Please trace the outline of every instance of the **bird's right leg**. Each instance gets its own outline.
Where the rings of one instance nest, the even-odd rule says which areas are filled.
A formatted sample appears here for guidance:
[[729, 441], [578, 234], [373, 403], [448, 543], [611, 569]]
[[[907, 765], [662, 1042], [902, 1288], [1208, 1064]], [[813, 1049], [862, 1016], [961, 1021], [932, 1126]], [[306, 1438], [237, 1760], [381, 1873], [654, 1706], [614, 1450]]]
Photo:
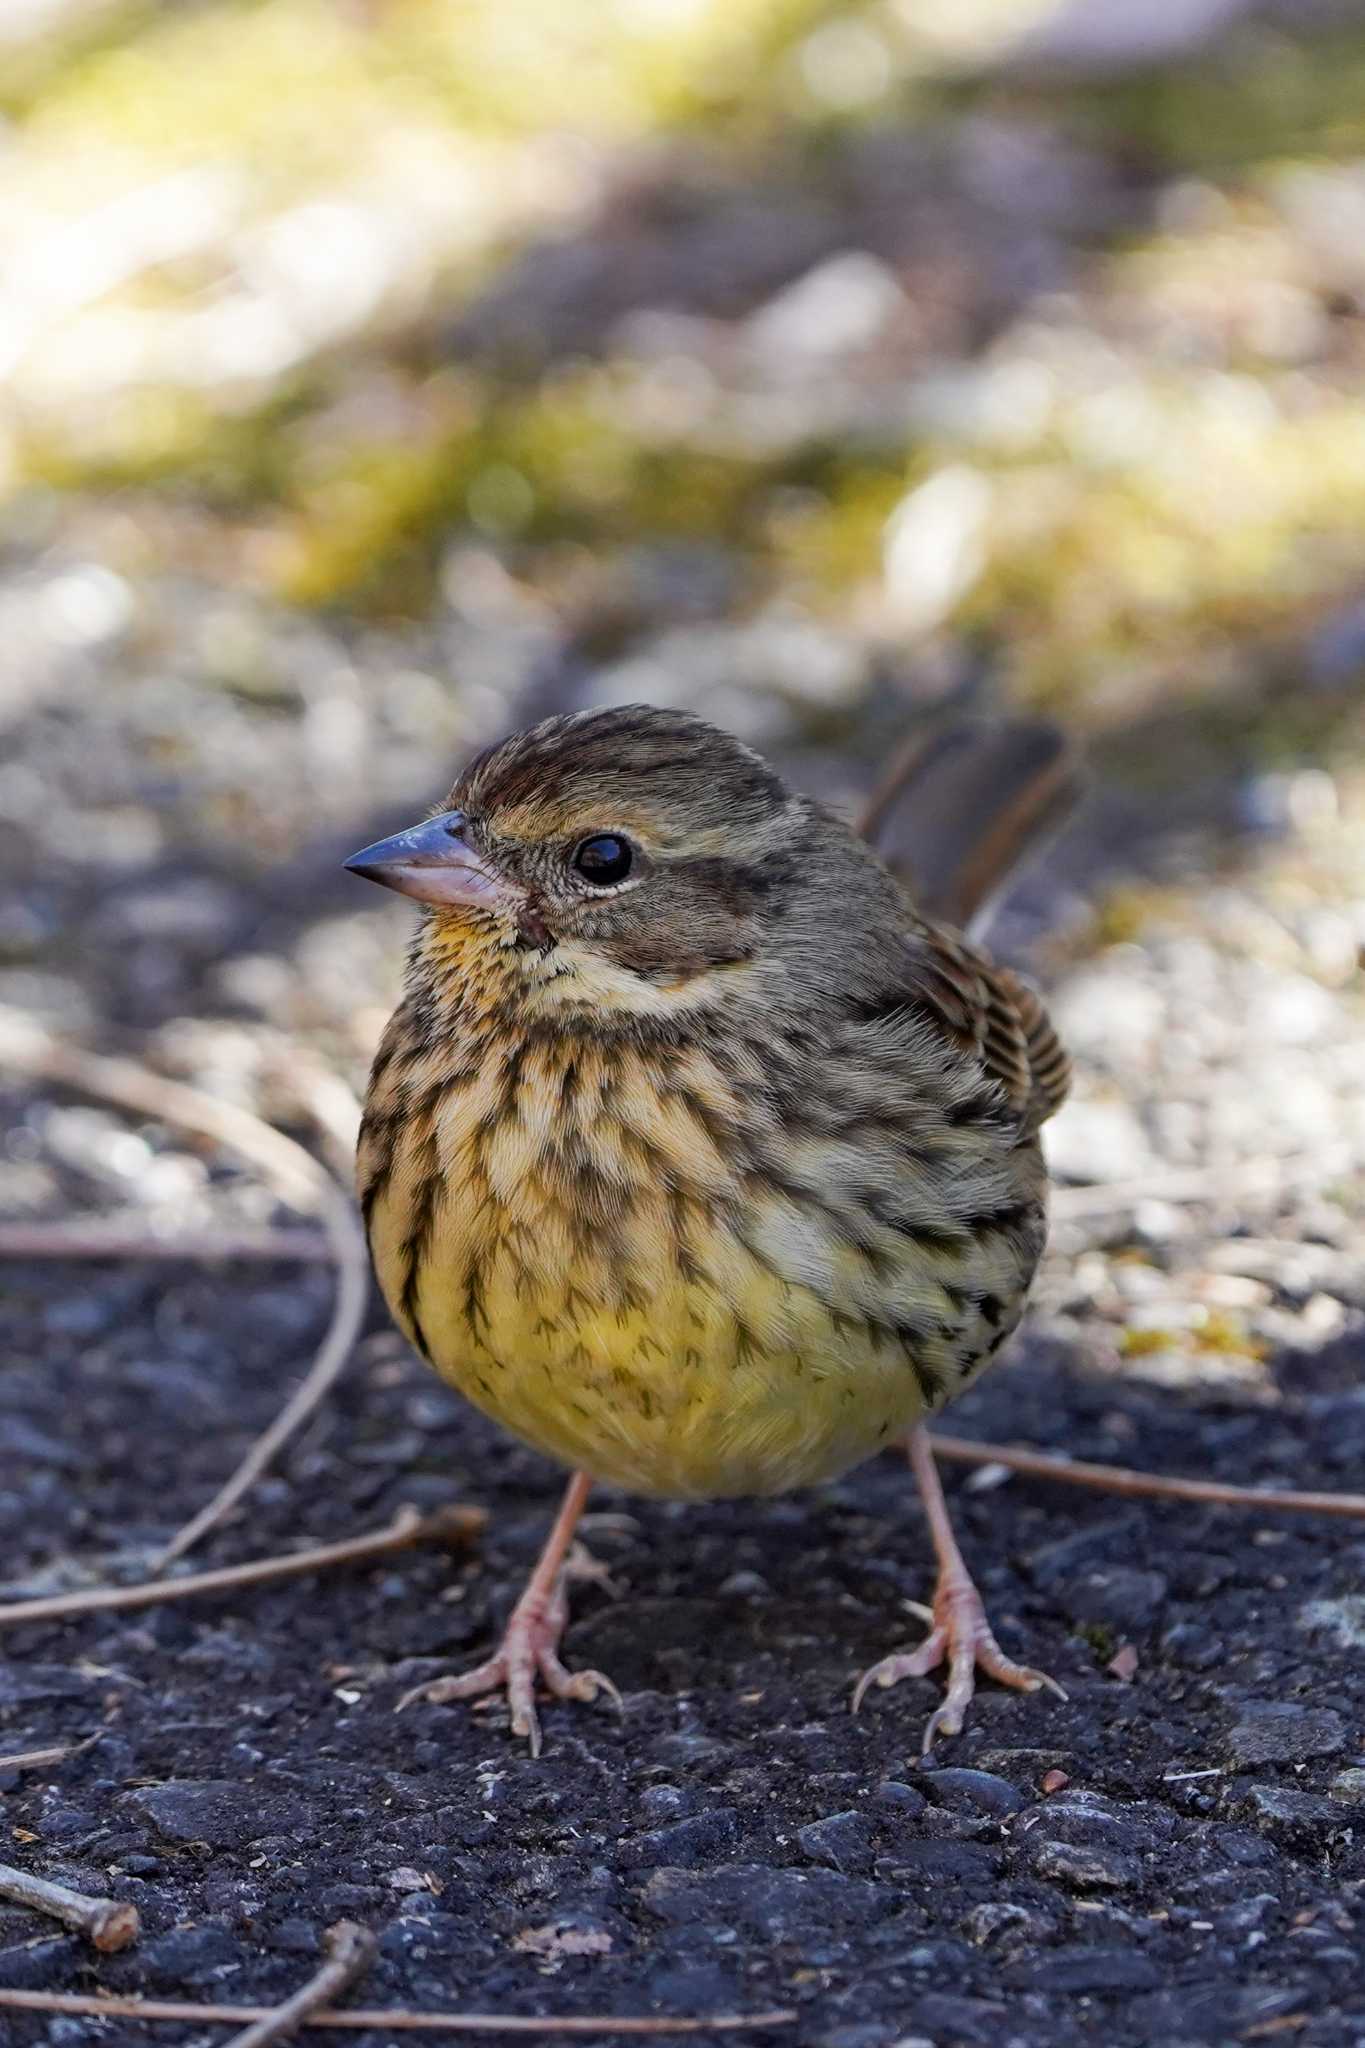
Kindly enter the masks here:
[[509, 1618], [499, 1648], [491, 1658], [468, 1674], [436, 1679], [410, 1690], [398, 1703], [398, 1712], [414, 1703], [445, 1704], [505, 1690], [510, 1707], [512, 1733], [528, 1740], [532, 1757], [540, 1755], [541, 1731], [533, 1697], [538, 1678], [556, 1698], [590, 1701], [603, 1692], [620, 1706], [620, 1695], [614, 1684], [600, 1671], [569, 1672], [557, 1653], [569, 1617], [565, 1581], [574, 1571], [569, 1549], [593, 1482], [589, 1475], [580, 1471], [571, 1477], [554, 1524], [530, 1577]]
[[958, 1544], [934, 1460], [932, 1442], [924, 1425], [915, 1426], [907, 1439], [907, 1452], [926, 1512], [939, 1570], [932, 1609], [918, 1609], [929, 1624], [929, 1634], [914, 1651], [891, 1654], [862, 1675], [851, 1702], [856, 1712], [870, 1684], [888, 1688], [907, 1676], [921, 1677], [945, 1663], [949, 1669], [946, 1695], [927, 1723], [921, 1749], [927, 1757], [938, 1734], [957, 1735], [975, 1693], [975, 1673], [978, 1668], [1002, 1684], [1024, 1692], [1045, 1687], [1065, 1701], [1065, 1691], [1048, 1674], [1016, 1663], [1001, 1650]]

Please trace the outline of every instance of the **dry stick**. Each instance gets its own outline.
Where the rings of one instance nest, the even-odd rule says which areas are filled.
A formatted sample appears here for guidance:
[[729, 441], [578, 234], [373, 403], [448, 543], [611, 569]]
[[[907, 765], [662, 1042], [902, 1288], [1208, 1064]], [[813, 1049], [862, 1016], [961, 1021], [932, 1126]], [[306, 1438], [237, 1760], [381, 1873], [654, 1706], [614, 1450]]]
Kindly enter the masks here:
[[297, 1552], [281, 1554], [167, 1580], [156, 1579], [125, 1586], [102, 1587], [0, 1605], [0, 1627], [105, 1612], [122, 1611], [299, 1576], [328, 1567], [382, 1556], [423, 1541], [468, 1542], [482, 1529], [487, 1519], [483, 1509], [453, 1505], [424, 1518], [411, 1507], [401, 1509], [390, 1526], [353, 1538]]
[[179, 1531], [154, 1562], [158, 1572], [193, 1546], [233, 1508], [328, 1392], [344, 1368], [363, 1320], [368, 1294], [368, 1254], [358, 1218], [344, 1191], [303, 1147], [269, 1126], [253, 1113], [158, 1075], [132, 1062], [64, 1047], [30, 1017], [0, 1007], [0, 1065], [92, 1095], [136, 1114], [173, 1123], [229, 1148], [261, 1170], [287, 1200], [304, 1207], [320, 1208], [337, 1261], [338, 1283], [331, 1324], [303, 1381], [211, 1501]]
[[330, 1159], [338, 1178], [348, 1184], [352, 1176], [363, 1110], [349, 1084], [317, 1055], [292, 1047], [285, 1059], [267, 1071], [287, 1091], [318, 1128], [324, 1152]]
[[1130, 1468], [1072, 1460], [1022, 1448], [977, 1442], [933, 1432], [931, 1445], [938, 1458], [974, 1466], [998, 1465], [1027, 1476], [1134, 1497], [1160, 1498], [1252, 1508], [1261, 1511], [1312, 1513], [1365, 1521], [1365, 1495], [1329, 1492], [1279, 1491], [1147, 1474]]
[[0, 1863], [0, 1897], [46, 1914], [84, 1937], [103, 1953], [116, 1953], [132, 1945], [140, 1935], [140, 1917], [135, 1905], [106, 1898], [92, 1898]]
[[132, 1227], [109, 1228], [99, 1224], [60, 1222], [0, 1225], [0, 1260], [230, 1261], [240, 1260], [324, 1263], [334, 1258], [333, 1246], [324, 1232], [305, 1229], [271, 1229], [255, 1232], [202, 1232], [165, 1236]]
[[357, 1922], [342, 1920], [328, 1929], [324, 1937], [326, 1960], [308, 1983], [267, 2017], [253, 2022], [232, 2038], [226, 2048], [267, 2048], [290, 2037], [317, 2011], [342, 1992], [373, 1963], [378, 1944], [372, 1931]]
[[[301, 2023], [308, 2027], [389, 2031], [591, 2035], [677, 2035], [781, 2026], [795, 2022], [796, 2012], [786, 2008], [756, 2013], [690, 2017], [597, 2017], [578, 2015], [550, 2017], [477, 2013], [429, 2013], [398, 2009], [327, 2008], [311, 2011]], [[131, 1997], [0, 1989], [0, 2009], [126, 2018], [148, 2021], [233, 2024], [270, 2017], [272, 2008], [207, 2004]]]
[[92, 1735], [77, 1743], [59, 1744], [27, 1751], [0, 1755], [0, 1770], [24, 1770], [54, 1765], [80, 1753], [91, 1746], [97, 1738]]

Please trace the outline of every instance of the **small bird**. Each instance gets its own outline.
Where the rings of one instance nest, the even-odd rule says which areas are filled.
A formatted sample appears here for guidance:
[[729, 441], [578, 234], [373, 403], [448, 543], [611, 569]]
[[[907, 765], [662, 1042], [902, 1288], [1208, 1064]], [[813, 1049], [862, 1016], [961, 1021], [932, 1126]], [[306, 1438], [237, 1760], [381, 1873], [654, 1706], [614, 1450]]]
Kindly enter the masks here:
[[680, 711], [634, 706], [551, 718], [486, 750], [462, 773], [437, 814], [352, 856], [348, 868], [422, 903], [403, 994], [374, 1062], [359, 1142], [358, 1189], [376, 1272], [395, 1321], [420, 1354], [484, 1413], [573, 1472], [547, 1544], [490, 1660], [409, 1694], [440, 1702], [506, 1691], [513, 1730], [539, 1752], [536, 1683], [560, 1698], [620, 1697], [603, 1673], [567, 1670], [560, 1657], [572, 1536], [593, 1482], [680, 1501], [779, 1493], [833, 1479], [887, 1446], [906, 1442], [940, 1568], [925, 1641], [872, 1667], [854, 1694], [947, 1664], [948, 1687], [923, 1739], [959, 1732], [980, 1669], [1010, 1687], [1057, 1686], [1000, 1650], [954, 1537], [923, 1422], [992, 1362], [1018, 1323], [1045, 1238], [1045, 1173], [1037, 1134], [1066, 1094], [1069, 1064], [1035, 992], [933, 912], [968, 922], [1069, 800], [1076, 780], [1065, 743], [1048, 727], [953, 728], [896, 766], [876, 813], [905, 819], [924, 879], [903, 883], [856, 832], [732, 736]]

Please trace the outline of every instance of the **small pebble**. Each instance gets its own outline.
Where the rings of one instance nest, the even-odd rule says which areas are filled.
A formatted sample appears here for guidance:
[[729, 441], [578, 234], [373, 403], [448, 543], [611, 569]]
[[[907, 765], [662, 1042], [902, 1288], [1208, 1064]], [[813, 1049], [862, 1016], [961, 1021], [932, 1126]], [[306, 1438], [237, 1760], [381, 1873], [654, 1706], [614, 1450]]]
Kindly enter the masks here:
[[1249, 1702], [1226, 1738], [1227, 1755], [1239, 1769], [1270, 1763], [1288, 1763], [1337, 1754], [1345, 1746], [1345, 1729], [1340, 1715], [1331, 1709], [1302, 1706], [1292, 1702]]
[[1134, 1888], [1142, 1881], [1142, 1866], [1135, 1857], [1113, 1850], [1027, 1837], [1029, 1860], [1035, 1873], [1074, 1890], [1106, 1889], [1121, 1890]]
[[992, 1816], [1003, 1816], [1018, 1811], [1025, 1803], [1024, 1795], [1008, 1781], [989, 1772], [961, 1767], [948, 1767], [921, 1773], [921, 1781], [930, 1798], [938, 1804]]
[[796, 1834], [803, 1853], [814, 1861], [847, 1873], [866, 1875], [871, 1871], [873, 1860], [873, 1831], [867, 1819], [852, 1811], [846, 1811], [801, 1827]]
[[898, 1894], [887, 1886], [828, 1870], [771, 1869], [763, 1866], [727, 1865], [705, 1872], [660, 1868], [651, 1875], [640, 1898], [646, 1910], [661, 1921], [689, 1926], [738, 1927], [761, 1941], [801, 1943], [853, 1926], [867, 1927], [890, 1914], [899, 1904]]
[[1365, 1767], [1351, 1767], [1336, 1774], [1329, 1787], [1329, 1797], [1349, 1806], [1365, 1806]]
[[740, 1818], [733, 1808], [718, 1808], [701, 1812], [647, 1832], [626, 1839], [620, 1845], [621, 1868], [657, 1867], [666, 1865], [688, 1867], [718, 1861], [738, 1841], [741, 1831]]
[[1282, 1786], [1252, 1785], [1242, 1796], [1237, 1809], [1274, 1840], [1306, 1846], [1319, 1845], [1329, 1836], [1349, 1831], [1353, 1825], [1349, 1808], [1336, 1800]]

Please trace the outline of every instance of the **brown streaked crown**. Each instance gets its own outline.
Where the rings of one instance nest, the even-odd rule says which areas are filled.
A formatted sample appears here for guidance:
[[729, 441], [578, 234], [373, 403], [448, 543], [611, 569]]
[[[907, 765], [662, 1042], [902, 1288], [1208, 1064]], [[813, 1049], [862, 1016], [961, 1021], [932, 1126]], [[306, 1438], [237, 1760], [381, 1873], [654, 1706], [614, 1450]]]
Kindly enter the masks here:
[[792, 795], [777, 773], [745, 744], [689, 713], [632, 704], [621, 708], [552, 717], [487, 749], [461, 774], [448, 797], [450, 806], [495, 819], [502, 830], [594, 817], [604, 826], [630, 821], [647, 805], [650, 821], [665, 841], [684, 834], [693, 845], [710, 833], [743, 831], [769, 822], [785, 810]]

